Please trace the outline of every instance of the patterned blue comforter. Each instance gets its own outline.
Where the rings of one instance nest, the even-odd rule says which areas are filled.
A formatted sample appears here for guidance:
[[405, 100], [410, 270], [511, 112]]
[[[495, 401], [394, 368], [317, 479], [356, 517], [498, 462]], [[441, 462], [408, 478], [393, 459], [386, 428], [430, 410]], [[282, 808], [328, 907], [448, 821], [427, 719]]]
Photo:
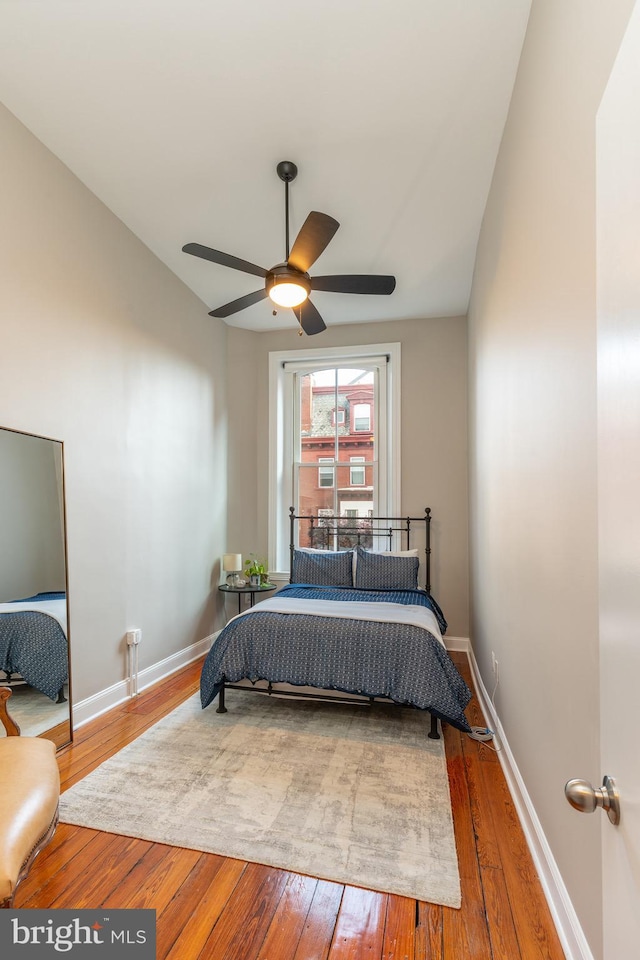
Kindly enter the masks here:
[[[68, 678], [68, 648], [66, 635], [55, 618], [35, 610], [10, 613], [0, 612], [0, 669], [10, 674], [18, 674], [30, 685], [55, 701]], [[34, 607], [41, 600], [64, 599], [65, 593], [42, 593], [19, 602], [34, 601]]]
[[[472, 695], [441, 643], [426, 630], [408, 624], [260, 611], [260, 604], [255, 612], [235, 618], [222, 630], [207, 656], [201, 675], [201, 702], [204, 709], [220, 692], [223, 679], [228, 682], [265, 680], [389, 698], [396, 702], [424, 709], [464, 731], [470, 730], [464, 711]], [[436, 602], [422, 590], [379, 591], [292, 585], [282, 588], [279, 596], [357, 602], [372, 601], [426, 606], [433, 611], [444, 634], [446, 622]]]

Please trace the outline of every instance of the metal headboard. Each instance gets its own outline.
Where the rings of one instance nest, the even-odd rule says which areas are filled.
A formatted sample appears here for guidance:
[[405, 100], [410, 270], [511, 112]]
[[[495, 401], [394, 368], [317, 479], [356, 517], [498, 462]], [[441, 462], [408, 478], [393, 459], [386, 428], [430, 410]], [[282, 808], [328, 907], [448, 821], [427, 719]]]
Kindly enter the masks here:
[[293, 569], [294, 551], [300, 540], [296, 536], [296, 521], [299, 525], [299, 530], [305, 528], [309, 541], [309, 546], [319, 549], [338, 549], [353, 548], [359, 546], [370, 547], [375, 543], [378, 547], [385, 538], [388, 544], [387, 549], [411, 549], [412, 524], [424, 525], [425, 537], [425, 585], [428, 593], [431, 589], [431, 549], [430, 538], [431, 508], [425, 508], [423, 517], [371, 517], [359, 518], [313, 515], [297, 515], [293, 506], [289, 508], [290, 514], [290, 570]]

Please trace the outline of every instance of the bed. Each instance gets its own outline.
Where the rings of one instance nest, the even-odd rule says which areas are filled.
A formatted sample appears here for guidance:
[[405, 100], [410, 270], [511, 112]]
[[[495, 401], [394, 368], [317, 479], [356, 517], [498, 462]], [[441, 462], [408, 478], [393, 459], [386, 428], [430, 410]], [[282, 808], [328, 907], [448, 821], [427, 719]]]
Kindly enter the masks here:
[[0, 604], [0, 684], [7, 685], [23, 682], [36, 689], [55, 702], [65, 702], [64, 686], [68, 681], [68, 656], [66, 594], [62, 592], [47, 592], [23, 599]]
[[[430, 592], [430, 509], [422, 517], [353, 519], [298, 515], [291, 510], [291, 582], [272, 597], [235, 616], [216, 638], [202, 668], [200, 691], [203, 709], [218, 698], [218, 712], [226, 712], [225, 691], [231, 689], [264, 694], [369, 704], [380, 701], [428, 711], [431, 716], [430, 738], [438, 738], [438, 719], [466, 731], [471, 730], [464, 712], [472, 694], [447, 653], [442, 637], [448, 624]], [[422, 525], [424, 549], [423, 588], [419, 584], [420, 559], [411, 538], [418, 524]]]

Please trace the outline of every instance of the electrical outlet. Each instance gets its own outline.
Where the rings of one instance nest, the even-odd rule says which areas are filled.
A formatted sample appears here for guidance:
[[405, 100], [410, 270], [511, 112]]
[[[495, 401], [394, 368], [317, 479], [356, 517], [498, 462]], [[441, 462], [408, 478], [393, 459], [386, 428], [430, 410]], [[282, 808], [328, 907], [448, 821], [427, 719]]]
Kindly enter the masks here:
[[140, 643], [141, 639], [141, 630], [140, 628], [127, 631], [126, 636], [127, 644], [130, 646], [136, 646]]

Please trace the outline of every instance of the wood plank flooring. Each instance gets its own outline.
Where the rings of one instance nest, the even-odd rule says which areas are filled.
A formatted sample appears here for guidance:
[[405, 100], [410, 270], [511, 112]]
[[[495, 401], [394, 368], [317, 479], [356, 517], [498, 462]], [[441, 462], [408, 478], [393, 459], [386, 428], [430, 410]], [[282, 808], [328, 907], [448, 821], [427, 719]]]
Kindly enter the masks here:
[[[393, 960], [561, 960], [563, 954], [495, 752], [445, 724], [444, 731], [462, 890], [462, 908], [458, 910], [308, 877], [260, 865], [61, 824], [49, 846], [40, 855], [16, 896], [15, 907], [145, 907], [157, 910], [157, 960]], [[200, 661], [77, 731], [75, 742], [58, 753], [63, 790], [72, 785], [198, 690]], [[451, 655], [471, 687], [467, 658], [461, 654]], [[468, 712], [471, 724], [485, 725], [475, 699]]]

